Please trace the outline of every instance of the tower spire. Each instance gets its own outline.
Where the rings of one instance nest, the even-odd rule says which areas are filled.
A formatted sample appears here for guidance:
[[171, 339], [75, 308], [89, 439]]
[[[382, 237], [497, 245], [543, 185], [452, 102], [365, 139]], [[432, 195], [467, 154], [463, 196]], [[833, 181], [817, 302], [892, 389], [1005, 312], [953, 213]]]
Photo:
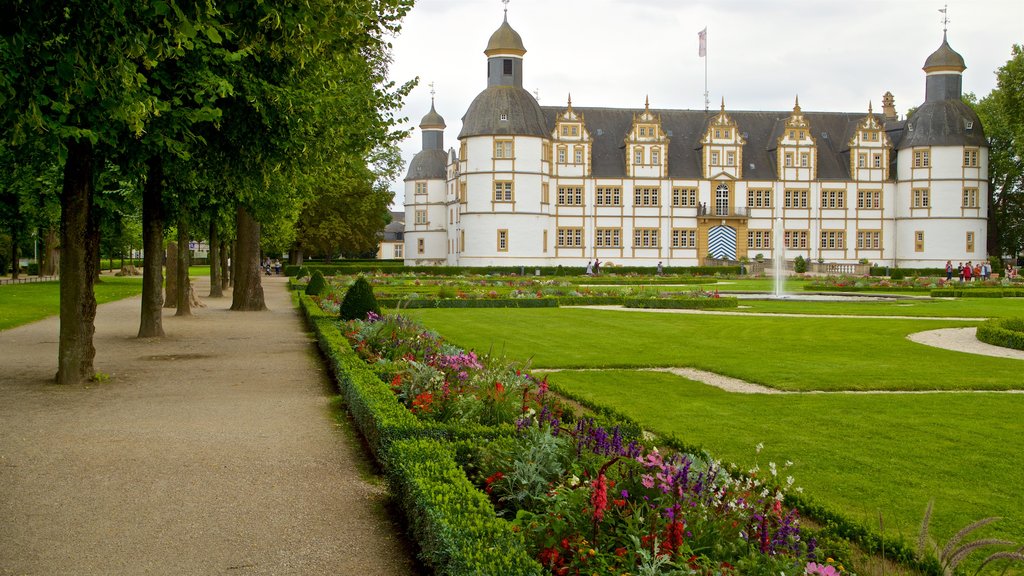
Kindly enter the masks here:
[[949, 21], [948, 14], [948, 4], [944, 4], [943, 8], [939, 9], [939, 12], [943, 14], [942, 19], [944, 38], [944, 42], [948, 28]]
[[508, 5], [510, 0], [501, 0], [501, 1], [504, 5], [504, 19], [507, 23], [507, 19]]

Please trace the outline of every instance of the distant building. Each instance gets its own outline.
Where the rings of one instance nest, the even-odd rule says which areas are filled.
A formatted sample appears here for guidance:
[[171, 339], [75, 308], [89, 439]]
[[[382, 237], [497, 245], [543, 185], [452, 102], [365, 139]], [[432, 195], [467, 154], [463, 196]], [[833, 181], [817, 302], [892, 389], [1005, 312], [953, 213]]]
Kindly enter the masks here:
[[405, 246], [405, 213], [393, 211], [391, 213], [392, 220], [382, 231], [376, 259], [403, 259]]
[[988, 151], [981, 124], [975, 113], [960, 100], [964, 59], [944, 42], [925, 62], [925, 100], [908, 120], [898, 120], [891, 93], [884, 94], [882, 112], [804, 112], [797, 99], [791, 111], [732, 111], [723, 104], [717, 112], [644, 108], [628, 109], [566, 106], [542, 107], [523, 87], [525, 49], [520, 36], [505, 20], [486, 45], [488, 85], [471, 103], [463, 118], [458, 152], [443, 149], [444, 120], [433, 107], [421, 121], [422, 149], [412, 160], [405, 180], [406, 212], [404, 260], [407, 265], [583, 265], [594, 258], [613, 264], [686, 266], [703, 264], [708, 258], [733, 260], [757, 255], [851, 263], [862, 260], [900, 267], [928, 267], [986, 258]]

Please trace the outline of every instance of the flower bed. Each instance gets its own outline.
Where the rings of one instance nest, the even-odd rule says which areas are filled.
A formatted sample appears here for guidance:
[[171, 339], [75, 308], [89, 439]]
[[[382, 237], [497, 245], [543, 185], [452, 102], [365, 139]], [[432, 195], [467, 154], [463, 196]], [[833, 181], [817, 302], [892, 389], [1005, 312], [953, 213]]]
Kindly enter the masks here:
[[931, 297], [976, 298], [1024, 297], [1024, 289], [1016, 288], [1008, 288], [990, 287], [986, 286], [975, 288], [960, 288], [938, 289], [930, 291]]
[[739, 300], [735, 297], [705, 297], [665, 298], [625, 298], [624, 306], [628, 308], [665, 309], [715, 309], [736, 308]]
[[1020, 350], [1024, 350], [1024, 318], [999, 318], [988, 320], [978, 326], [976, 336], [978, 340], [993, 345]]

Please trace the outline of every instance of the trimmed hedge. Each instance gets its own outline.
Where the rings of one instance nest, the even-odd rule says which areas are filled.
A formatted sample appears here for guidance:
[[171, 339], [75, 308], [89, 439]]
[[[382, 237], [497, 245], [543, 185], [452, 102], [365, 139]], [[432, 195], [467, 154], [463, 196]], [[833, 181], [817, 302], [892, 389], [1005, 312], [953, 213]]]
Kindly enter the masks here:
[[363, 276], [359, 276], [353, 284], [348, 288], [340, 305], [340, 317], [342, 320], [365, 319], [370, 312], [380, 315], [380, 307], [374, 295], [372, 288]]
[[[404, 266], [403, 261], [388, 260], [350, 261], [328, 264], [304, 263], [303, 267], [310, 271], [319, 270], [326, 276], [341, 274], [367, 274], [376, 272], [391, 273], [414, 273], [422, 275], [452, 276], [461, 275], [512, 275], [533, 277], [539, 268], [541, 276], [565, 276], [572, 277], [584, 275], [584, 266], [501, 266], [479, 267], [429, 266]], [[695, 276], [740, 275], [740, 266], [696, 266], [664, 268], [664, 273]], [[630, 266], [618, 266], [602, 269], [602, 273], [608, 275], [624, 275], [633, 274], [654, 275], [656, 267]], [[285, 276], [295, 276], [301, 266], [289, 266], [284, 267]]]
[[310, 279], [305, 288], [305, 295], [317, 296], [321, 295], [327, 288], [327, 284], [324, 277], [320, 271], [314, 271]]
[[1024, 297], [1024, 289], [1012, 288], [948, 288], [944, 289], [935, 289], [930, 292], [930, 297], [983, 298]]
[[924, 287], [912, 287], [908, 286], [894, 287], [870, 286], [840, 286], [810, 283], [803, 286], [803, 291], [836, 292], [869, 292], [892, 293], [927, 293], [934, 289]]
[[1024, 350], [1024, 318], [1016, 317], [1012, 318], [1001, 318], [987, 320], [978, 326], [976, 336], [978, 340], [992, 345], [1019, 350]]
[[625, 298], [624, 306], [628, 308], [663, 309], [713, 309], [736, 308], [739, 300], [735, 297], [720, 297], [718, 298], [670, 298]]
[[940, 277], [945, 278], [946, 274], [945, 268], [900, 268], [880, 266], [871, 266], [869, 273], [872, 276], [888, 276], [893, 279], [898, 279], [918, 277]]
[[497, 517], [490, 501], [468, 479], [454, 457], [454, 446], [427, 439], [412, 439], [395, 442], [390, 448], [388, 460], [391, 464], [390, 482], [396, 496], [406, 514], [410, 529], [420, 547], [420, 558], [433, 569], [435, 574], [453, 576], [468, 576], [480, 574], [538, 576], [544, 573], [542, 566], [528, 555], [520, 534], [513, 531], [509, 523]]
[[558, 307], [558, 301], [552, 298], [528, 298], [468, 299], [419, 298], [417, 299], [383, 299], [377, 300], [381, 307], [413, 309], [424, 308], [456, 308], [460, 309], [479, 308], [547, 308]]

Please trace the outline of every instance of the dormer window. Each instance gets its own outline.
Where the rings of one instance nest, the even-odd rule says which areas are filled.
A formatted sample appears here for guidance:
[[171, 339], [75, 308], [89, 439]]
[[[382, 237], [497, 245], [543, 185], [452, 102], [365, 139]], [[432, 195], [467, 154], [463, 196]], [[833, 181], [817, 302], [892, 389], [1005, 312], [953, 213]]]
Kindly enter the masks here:
[[503, 113], [501, 114], [500, 115], [500, 121], [507, 121], [508, 119], [508, 115], [507, 113]]

